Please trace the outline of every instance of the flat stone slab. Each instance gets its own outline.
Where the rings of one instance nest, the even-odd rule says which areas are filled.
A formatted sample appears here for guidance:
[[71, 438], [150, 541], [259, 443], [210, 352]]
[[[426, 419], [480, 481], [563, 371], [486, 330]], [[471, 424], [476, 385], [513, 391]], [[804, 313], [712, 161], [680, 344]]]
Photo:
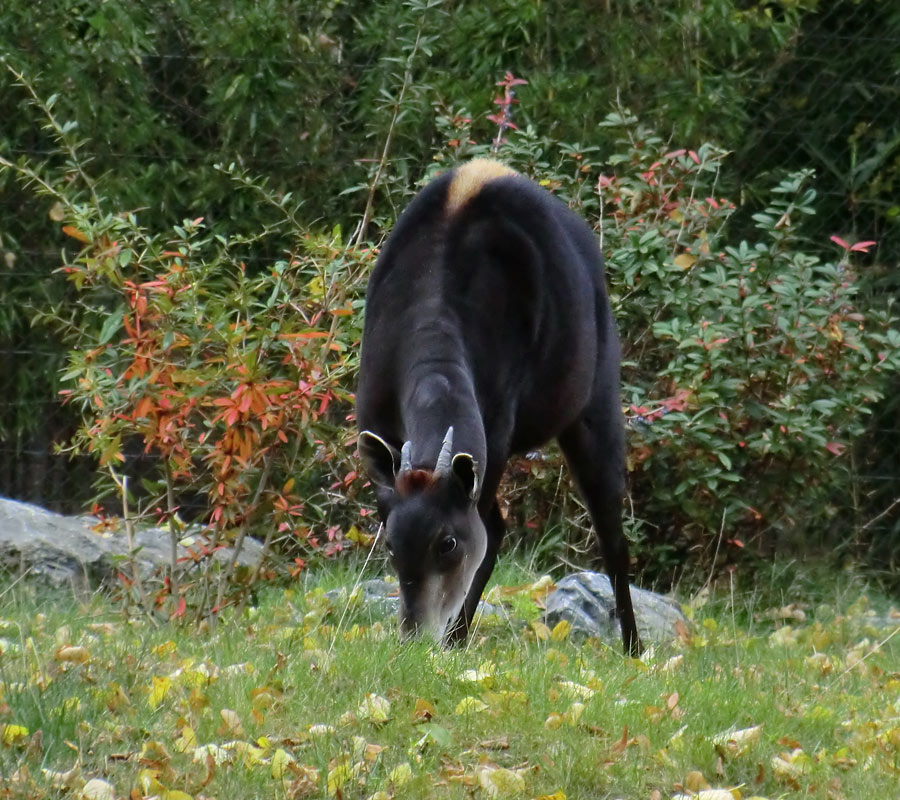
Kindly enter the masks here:
[[[92, 530], [101, 521], [91, 516], [65, 516], [26, 503], [0, 498], [0, 571], [39, 579], [56, 586], [72, 584], [81, 589], [88, 589], [115, 581], [117, 573], [127, 568], [124, 561], [128, 555], [128, 543], [124, 528], [114, 532]], [[135, 536], [136, 560], [144, 576], [168, 566], [170, 549], [169, 531], [158, 528], [137, 529]], [[243, 567], [255, 564], [262, 550], [261, 544], [255, 540], [246, 538], [238, 562]], [[229, 549], [216, 552], [216, 557], [226, 561], [230, 556]], [[188, 555], [187, 547], [179, 545], [179, 557]]]

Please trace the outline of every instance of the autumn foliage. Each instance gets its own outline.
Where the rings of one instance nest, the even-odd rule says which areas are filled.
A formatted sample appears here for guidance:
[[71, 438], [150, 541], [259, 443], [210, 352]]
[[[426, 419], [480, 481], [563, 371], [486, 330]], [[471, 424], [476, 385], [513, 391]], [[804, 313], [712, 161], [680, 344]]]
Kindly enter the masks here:
[[[623, 404], [629, 428], [628, 532], [650, 581], [673, 582], [686, 567], [736, 561], [743, 554], [827, 549], [864, 554], [871, 521], [859, 509], [859, 471], [866, 458], [854, 448], [866, 430], [866, 417], [900, 368], [900, 336], [890, 305], [862, 298], [859, 277], [873, 244], [839, 232], [811, 243], [804, 232], [818, 200], [809, 171], [785, 176], [755, 203], [736, 203], [718, 185], [727, 152], [709, 143], [690, 148], [666, 141], [621, 107], [602, 123], [616, 150], [560, 143], [510, 123], [522, 79], [509, 75], [499, 82], [497, 137], [479, 144], [472, 117], [458, 112], [437, 120], [447, 144], [435, 152], [426, 179], [468, 158], [492, 154], [539, 182], [592, 223], [607, 261], [607, 280], [623, 344]], [[120, 517], [126, 530], [144, 520], [166, 525], [173, 543], [187, 541], [192, 556], [173, 560], [163, 581], [144, 592], [135, 569], [122, 569], [128, 596], [178, 617], [200, 617], [240, 598], [268, 569], [265, 556], [249, 570], [236, 568], [234, 555], [250, 535], [288, 555], [295, 576], [313, 552], [329, 555], [373, 541], [359, 517], [367, 515], [353, 458], [352, 400], [366, 275], [376, 253], [373, 246], [347, 244], [339, 228], [315, 235], [297, 217], [297, 199], [272, 191], [234, 167], [219, 168], [236, 189], [265, 206], [273, 218], [252, 235], [227, 235], [227, 225], [189, 219], [165, 232], [143, 229], [135, 212], [111, 213], [83, 167], [72, 167], [89, 190], [47, 179], [29, 163], [15, 167], [22, 180], [53, 199], [50, 215], [72, 246], [62, 251], [71, 294], [38, 318], [53, 323], [70, 349], [64, 398], [81, 411], [83, 423], [69, 448], [97, 458], [99, 510]], [[560, 530], [569, 541], [585, 538], [587, 517], [564, 488], [562, 458], [552, 449], [513, 463], [506, 491], [511, 532]], [[77, 159], [77, 148], [48, 106], [44, 109], [60, 143]]]
[[[185, 570], [225, 547], [240, 547], [251, 526], [265, 537], [267, 551], [277, 538], [285, 550], [321, 549], [330, 553], [344, 547], [339, 530], [325, 525], [315, 506], [332, 484], [351, 485], [356, 474], [346, 461], [351, 452], [349, 379], [355, 368], [361, 276], [373, 253], [345, 251], [338, 230], [325, 237], [300, 239], [297, 252], [277, 262], [247, 268], [234, 243], [208, 233], [202, 219], [187, 220], [167, 238], [142, 231], [134, 214], [76, 218], [63, 230], [79, 243], [79, 252], [63, 267], [77, 293], [67, 328], [72, 346], [66, 400], [82, 407], [85, 422], [72, 447], [95, 454], [104, 478], [120, 497], [106, 503], [108, 513], [124, 502], [127, 516], [169, 526], [173, 538], [180, 538], [186, 518], [202, 526], [191, 563], [172, 566], [161, 593], [182, 596], [163, 601], [178, 615], [184, 614]], [[241, 582], [228, 565], [210, 602], [214, 611], [267, 568], [261, 563]], [[122, 480], [125, 473], [143, 477], [140, 486]]]

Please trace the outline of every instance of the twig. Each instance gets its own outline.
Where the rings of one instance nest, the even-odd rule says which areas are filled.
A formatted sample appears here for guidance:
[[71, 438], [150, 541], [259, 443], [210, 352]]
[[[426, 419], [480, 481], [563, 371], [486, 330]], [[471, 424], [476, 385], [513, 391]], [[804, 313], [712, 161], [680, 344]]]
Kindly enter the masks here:
[[834, 685], [842, 679], [851, 671], [861, 664], [873, 654], [877, 652], [889, 641], [900, 632], [900, 624], [894, 630], [883, 639], [877, 643], [861, 658], [848, 667], [835, 678]]
[[170, 543], [170, 558], [169, 573], [170, 583], [169, 590], [177, 608], [177, 598], [179, 594], [179, 588], [177, 572], [178, 554], [178, 534], [175, 524], [175, 503], [173, 477], [168, 457], [163, 457], [165, 472], [166, 496], [168, 523]]
[[34, 566], [30, 566], [27, 568], [22, 570], [18, 576], [7, 586], [0, 592], [0, 600], [20, 582], [26, 578], [28, 574], [34, 571]]
[[723, 509], [720, 527], [709, 575], [701, 591], [708, 589], [712, 582], [714, 577], [715, 566], [724, 532], [724, 527], [727, 509]]
[[412, 80], [412, 69], [414, 60], [419, 50], [424, 28], [424, 13], [420, 18], [413, 47], [407, 58], [403, 82], [396, 101], [393, 106], [393, 114], [376, 171], [369, 188], [365, 208], [354, 238], [355, 245], [359, 246], [365, 239], [370, 222], [374, 205], [374, 198], [384, 172], [405, 97]]
[[128, 558], [134, 583], [144, 611], [149, 614], [151, 607], [143, 585], [139, 567], [135, 553], [135, 530], [134, 521], [130, 514], [128, 498], [128, 475], [123, 475], [120, 479], [110, 465], [109, 472], [112, 479], [121, 493], [122, 498], [123, 516], [127, 539], [128, 549]]
[[[17, 70], [3, 58], [3, 62], [9, 71], [14, 75], [18, 82], [31, 96], [33, 104], [37, 106], [46, 117], [53, 131], [58, 142], [65, 150], [69, 156], [71, 164], [83, 181], [90, 193], [94, 208], [99, 212], [100, 208], [100, 202], [93, 182], [84, 171], [81, 160], [78, 155], [78, 145], [70, 143], [67, 132], [53, 114], [52, 107], [53, 97], [48, 101], [44, 101], [25, 77], [24, 73]], [[54, 189], [53, 194], [60, 196]], [[65, 201], [67, 205], [72, 206], [69, 202]], [[44, 180], [40, 182], [46, 186]]]
[[900, 497], [898, 497], [885, 509], [866, 523], [859, 529], [859, 534], [866, 530], [892, 511], [895, 508], [900, 504]]
[[250, 519], [268, 482], [273, 460], [265, 453], [263, 468], [253, 499], [243, 521], [226, 568], [220, 575], [216, 601], [214, 609], [220, 609], [224, 601], [225, 589], [227, 584], [232, 579], [244, 541], [248, 532]]
[[486, 116], [488, 120], [493, 122], [499, 127], [491, 146], [491, 153], [496, 154], [505, 141], [503, 135], [507, 129], [517, 130], [517, 126], [511, 121], [512, 105], [519, 103], [515, 98], [515, 91], [513, 87], [517, 85], [527, 85], [527, 80], [516, 78], [511, 72], [507, 71], [503, 79], [495, 84], [504, 88], [503, 96], [495, 99], [494, 104], [500, 107], [500, 113]]

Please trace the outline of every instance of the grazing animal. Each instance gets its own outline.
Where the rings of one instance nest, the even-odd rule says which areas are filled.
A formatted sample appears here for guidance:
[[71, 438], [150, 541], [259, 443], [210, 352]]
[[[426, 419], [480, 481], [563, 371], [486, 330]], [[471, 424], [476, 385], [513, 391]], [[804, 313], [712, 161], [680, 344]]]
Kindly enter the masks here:
[[601, 255], [593, 232], [574, 212], [536, 184], [495, 160], [475, 159], [434, 180], [421, 191], [399, 219], [376, 264], [369, 282], [356, 407], [360, 457], [375, 487], [389, 555], [400, 582], [400, 629], [405, 638], [423, 632], [439, 640], [463, 640], [468, 633], [479, 599], [493, 569], [505, 529], [496, 494], [507, 459], [557, 438], [589, 511], [612, 583], [626, 652], [637, 654], [640, 647], [628, 583], [629, 554], [620, 519], [624, 484], [624, 433], [619, 394], [619, 344], [605, 289]]

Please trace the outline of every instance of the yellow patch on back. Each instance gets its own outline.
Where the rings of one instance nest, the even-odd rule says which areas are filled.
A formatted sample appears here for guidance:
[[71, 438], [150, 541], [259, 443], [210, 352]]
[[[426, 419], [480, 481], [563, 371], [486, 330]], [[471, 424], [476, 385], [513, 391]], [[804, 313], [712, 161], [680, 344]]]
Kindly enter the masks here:
[[513, 176], [518, 174], [515, 170], [495, 160], [484, 158], [476, 158], [461, 166], [456, 168], [448, 193], [445, 207], [447, 214], [451, 216], [460, 210], [471, 198], [475, 196], [486, 183], [502, 177]]

